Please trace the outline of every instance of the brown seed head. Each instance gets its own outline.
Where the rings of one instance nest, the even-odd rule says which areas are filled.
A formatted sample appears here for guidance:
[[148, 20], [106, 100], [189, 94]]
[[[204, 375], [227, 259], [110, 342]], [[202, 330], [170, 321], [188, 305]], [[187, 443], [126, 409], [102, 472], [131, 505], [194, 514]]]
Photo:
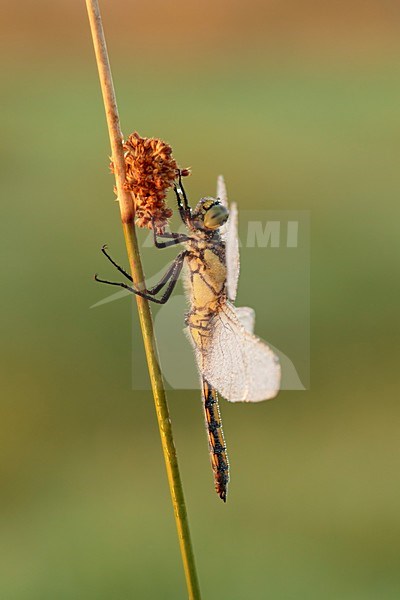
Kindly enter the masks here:
[[[165, 201], [167, 191], [173, 184], [178, 172], [178, 166], [172, 155], [172, 149], [165, 141], [155, 138], [143, 138], [135, 131], [128, 138], [124, 144], [126, 172], [125, 188], [133, 193], [135, 201], [136, 223], [139, 227], [153, 228], [153, 222], [157, 232], [163, 232], [168, 220], [172, 215], [172, 210], [166, 206]], [[189, 174], [187, 169], [184, 174]]]

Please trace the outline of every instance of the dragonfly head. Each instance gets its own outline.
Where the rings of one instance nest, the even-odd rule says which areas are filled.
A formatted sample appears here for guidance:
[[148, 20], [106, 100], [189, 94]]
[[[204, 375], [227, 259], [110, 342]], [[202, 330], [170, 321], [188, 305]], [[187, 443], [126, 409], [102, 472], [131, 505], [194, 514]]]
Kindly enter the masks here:
[[201, 198], [192, 215], [192, 222], [196, 228], [213, 231], [219, 229], [227, 221], [229, 214], [228, 209], [222, 205], [220, 201], [211, 197]]

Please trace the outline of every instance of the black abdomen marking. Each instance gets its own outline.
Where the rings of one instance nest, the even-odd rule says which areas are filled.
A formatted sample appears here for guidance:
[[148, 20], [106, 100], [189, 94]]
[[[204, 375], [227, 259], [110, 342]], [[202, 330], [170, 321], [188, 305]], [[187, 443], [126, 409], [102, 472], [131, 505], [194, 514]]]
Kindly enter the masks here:
[[205, 379], [203, 379], [203, 398], [206, 424], [209, 440], [210, 457], [214, 475], [215, 489], [222, 500], [226, 502], [228, 482], [229, 482], [229, 466], [218, 403], [218, 396], [216, 390], [211, 387]]

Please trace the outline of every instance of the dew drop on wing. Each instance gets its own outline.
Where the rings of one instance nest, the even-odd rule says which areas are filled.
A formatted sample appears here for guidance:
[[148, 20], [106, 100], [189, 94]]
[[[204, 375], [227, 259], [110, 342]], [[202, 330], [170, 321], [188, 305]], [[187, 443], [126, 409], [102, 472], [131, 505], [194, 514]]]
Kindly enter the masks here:
[[210, 334], [205, 347], [201, 351], [195, 347], [196, 356], [199, 368], [205, 377], [225, 399], [234, 402], [241, 401], [256, 402], [272, 398], [278, 393], [280, 381], [280, 366], [276, 355], [265, 342], [248, 331], [240, 321], [232, 305], [226, 303], [211, 319], [209, 326]]

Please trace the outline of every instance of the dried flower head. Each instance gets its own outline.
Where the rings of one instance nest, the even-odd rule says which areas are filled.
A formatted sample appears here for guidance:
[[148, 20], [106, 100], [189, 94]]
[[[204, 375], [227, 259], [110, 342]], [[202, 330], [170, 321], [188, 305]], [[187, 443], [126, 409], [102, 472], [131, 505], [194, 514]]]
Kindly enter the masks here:
[[[172, 149], [165, 141], [155, 138], [143, 138], [135, 131], [128, 138], [124, 144], [126, 172], [125, 188], [133, 193], [135, 201], [136, 223], [139, 227], [153, 228], [153, 222], [157, 232], [163, 232], [168, 220], [172, 215], [172, 210], [166, 206], [165, 201], [167, 191], [173, 184], [178, 174], [178, 166], [172, 155]], [[188, 175], [190, 170], [184, 169], [181, 175]]]

